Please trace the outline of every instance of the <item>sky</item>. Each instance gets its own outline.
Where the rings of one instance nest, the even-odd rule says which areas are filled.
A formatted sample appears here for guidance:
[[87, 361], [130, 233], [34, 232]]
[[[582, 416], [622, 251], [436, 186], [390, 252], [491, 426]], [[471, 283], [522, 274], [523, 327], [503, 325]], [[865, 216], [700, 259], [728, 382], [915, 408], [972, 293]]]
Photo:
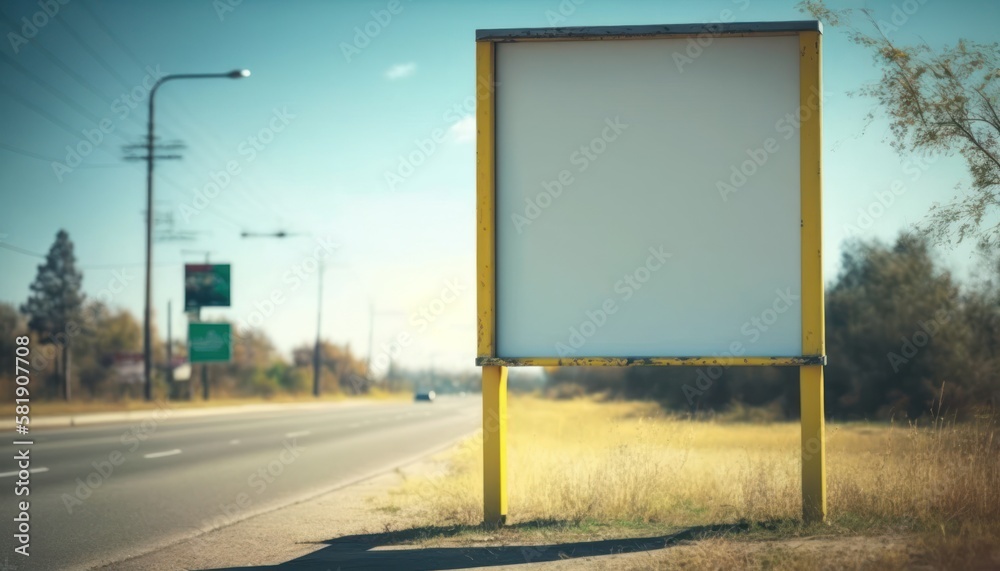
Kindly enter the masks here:
[[[372, 337], [373, 357], [389, 353], [404, 366], [468, 371], [474, 367], [476, 333], [474, 47], [475, 29], [717, 22], [731, 17], [736, 21], [803, 20], [794, 2], [759, 0], [673, 1], [547, 0], [479, 1], [151, 0], [46, 0], [9, 2], [0, 7], [0, 122], [0, 301], [20, 304], [59, 228], [67, 230], [74, 243], [86, 295], [142, 315], [146, 163], [122, 159], [145, 136], [149, 85], [163, 74], [251, 70], [250, 78], [178, 80], [163, 84], [156, 96], [156, 133], [161, 143], [183, 142], [182, 159], [157, 161], [154, 209], [159, 239], [154, 246], [153, 300], [158, 328], [165, 335], [168, 302], [175, 332], [183, 331], [183, 263], [232, 263], [232, 307], [205, 310], [203, 317], [263, 328], [282, 352], [313, 341], [321, 291], [323, 337], [367, 355]], [[841, 30], [826, 26], [824, 38], [824, 276], [828, 282], [836, 276], [842, 245], [851, 238], [890, 240], [923, 217], [935, 202], [949, 201], [969, 178], [957, 156], [916, 163], [892, 151], [886, 121], [864, 119], [875, 103], [848, 94], [880, 76], [868, 53], [850, 43]], [[943, 46], [961, 38], [995, 42], [1000, 3], [993, 1], [875, 0], [834, 3], [835, 7], [870, 7], [879, 18], [901, 22], [889, 35], [895, 41]], [[967, 247], [941, 253], [943, 264], [964, 276], [974, 260]], [[898, 180], [906, 189], [886, 208], [871, 207]], [[284, 238], [241, 238], [241, 232], [292, 234]], [[410, 170], [403, 162], [415, 153], [423, 158]]]

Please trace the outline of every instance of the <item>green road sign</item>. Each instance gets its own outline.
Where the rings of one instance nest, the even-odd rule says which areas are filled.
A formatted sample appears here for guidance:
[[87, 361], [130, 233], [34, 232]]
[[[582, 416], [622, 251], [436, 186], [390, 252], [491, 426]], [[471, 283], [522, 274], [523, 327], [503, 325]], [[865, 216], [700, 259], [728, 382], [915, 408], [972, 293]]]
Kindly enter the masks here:
[[201, 307], [225, 307], [230, 306], [230, 277], [231, 269], [229, 264], [185, 264], [185, 311], [195, 311]]
[[188, 328], [189, 362], [194, 363], [219, 362], [227, 362], [231, 360], [231, 326], [227, 323], [189, 323]]

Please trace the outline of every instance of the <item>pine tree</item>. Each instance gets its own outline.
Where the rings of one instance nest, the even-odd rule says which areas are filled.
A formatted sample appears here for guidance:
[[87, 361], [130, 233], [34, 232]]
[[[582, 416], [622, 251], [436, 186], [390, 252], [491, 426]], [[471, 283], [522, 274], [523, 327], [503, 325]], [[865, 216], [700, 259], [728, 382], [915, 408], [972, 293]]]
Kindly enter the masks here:
[[28, 327], [40, 335], [43, 343], [55, 345], [62, 349], [61, 369], [60, 373], [64, 399], [71, 400], [70, 351], [72, 337], [81, 330], [81, 311], [84, 297], [81, 288], [83, 274], [77, 270], [73, 244], [65, 230], [59, 230], [55, 242], [47, 254], [45, 263], [39, 265], [36, 277], [30, 288], [32, 292], [27, 301], [21, 308], [22, 312], [30, 316]]

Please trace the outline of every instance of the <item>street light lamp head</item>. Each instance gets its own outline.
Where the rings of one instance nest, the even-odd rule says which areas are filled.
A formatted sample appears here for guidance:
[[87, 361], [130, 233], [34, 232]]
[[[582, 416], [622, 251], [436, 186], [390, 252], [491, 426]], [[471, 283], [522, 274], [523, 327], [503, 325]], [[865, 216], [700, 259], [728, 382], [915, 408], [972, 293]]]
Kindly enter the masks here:
[[228, 77], [235, 79], [250, 77], [250, 71], [246, 69], [242, 69], [238, 70], [235, 70], [229, 73]]

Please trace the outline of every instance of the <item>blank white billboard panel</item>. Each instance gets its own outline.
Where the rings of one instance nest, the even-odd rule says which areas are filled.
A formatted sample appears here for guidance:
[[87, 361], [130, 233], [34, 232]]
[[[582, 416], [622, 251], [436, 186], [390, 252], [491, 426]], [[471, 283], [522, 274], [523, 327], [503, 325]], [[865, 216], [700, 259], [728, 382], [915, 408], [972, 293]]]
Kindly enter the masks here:
[[799, 39], [797, 35], [715, 37], [694, 58], [689, 38], [497, 42], [495, 60], [496, 353], [497, 357], [798, 356], [802, 354], [800, 221], [799, 76]]

